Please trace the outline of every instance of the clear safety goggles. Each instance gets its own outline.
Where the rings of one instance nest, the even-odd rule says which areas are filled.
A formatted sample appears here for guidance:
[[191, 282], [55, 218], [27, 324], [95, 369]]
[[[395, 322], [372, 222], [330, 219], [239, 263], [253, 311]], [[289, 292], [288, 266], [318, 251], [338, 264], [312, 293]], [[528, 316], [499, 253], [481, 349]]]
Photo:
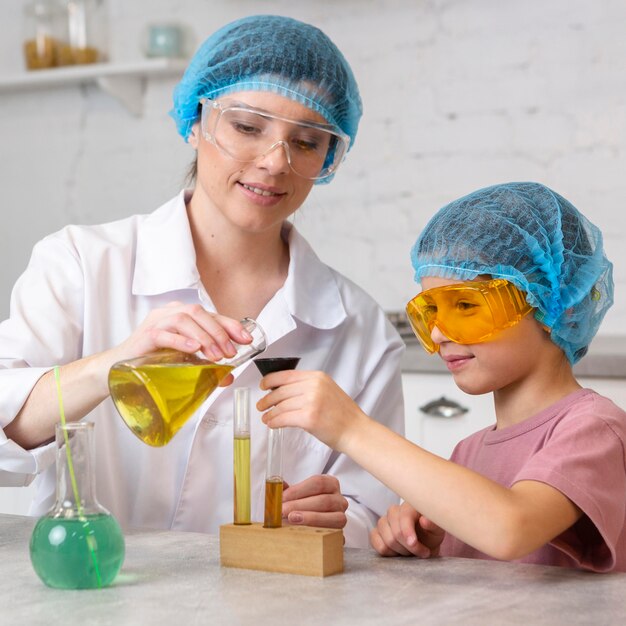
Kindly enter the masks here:
[[489, 339], [496, 333], [516, 324], [533, 309], [526, 301], [524, 293], [504, 279], [494, 279], [488, 281], [468, 282], [429, 289], [415, 296], [406, 306], [406, 313], [413, 330], [425, 350], [431, 354], [439, 350], [439, 345], [432, 340], [431, 333], [435, 325], [451, 341], [461, 344], [471, 344], [483, 342]]
[[304, 121], [298, 121], [274, 115], [264, 111], [242, 105], [226, 105], [217, 101], [202, 99], [201, 129], [204, 138], [212, 143], [225, 154], [235, 160], [242, 162], [253, 162], [280, 147], [284, 149], [289, 165], [294, 172], [304, 178], [311, 180], [321, 180], [335, 173], [346, 153], [349, 146], [349, 137], [332, 126]]

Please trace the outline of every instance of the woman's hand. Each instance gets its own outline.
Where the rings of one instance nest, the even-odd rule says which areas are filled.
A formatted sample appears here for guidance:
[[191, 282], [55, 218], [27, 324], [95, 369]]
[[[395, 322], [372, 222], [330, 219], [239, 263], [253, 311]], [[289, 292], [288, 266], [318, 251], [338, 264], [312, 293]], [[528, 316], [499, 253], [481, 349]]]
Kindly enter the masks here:
[[353, 433], [357, 432], [361, 421], [369, 419], [352, 399], [325, 373], [317, 371], [288, 370], [269, 374], [262, 379], [260, 386], [262, 390], [272, 390], [256, 404], [257, 409], [265, 414], [261, 418], [271, 428], [290, 426], [301, 427], [335, 450], [343, 451], [343, 443]]
[[291, 486], [284, 484], [282, 515], [291, 524], [295, 524], [329, 528], [343, 528], [347, 522], [345, 512], [348, 507], [348, 501], [341, 495], [339, 481], [334, 476], [326, 475], [317, 475]]
[[178, 302], [172, 302], [165, 306], [152, 310], [146, 318], [137, 328], [128, 339], [115, 349], [117, 360], [137, 357], [161, 348], [169, 348], [188, 353], [199, 351], [203, 352], [209, 360], [214, 361], [234, 356], [236, 350], [231, 340], [241, 344], [251, 343], [252, 338], [239, 321], [207, 311], [198, 304], [189, 305]]
[[[239, 321], [209, 312], [199, 305], [186, 305], [179, 302], [173, 302], [165, 306], [151, 311], [139, 327], [122, 343], [118, 346], [65, 365], [60, 369], [63, 388], [65, 414], [68, 421], [78, 421], [110, 394], [107, 381], [110, 368], [116, 362], [140, 356], [161, 348], [170, 348], [188, 353], [200, 350], [212, 361], [232, 356], [236, 353], [232, 341], [242, 344], [250, 343], [252, 338], [243, 328]], [[56, 390], [52, 372], [47, 372], [36, 384], [17, 416], [5, 430], [5, 434], [25, 448], [36, 447], [54, 436], [54, 426], [58, 413], [55, 407]], [[230, 374], [220, 382], [221, 386], [230, 384], [234, 378]]]
[[428, 519], [423, 516], [407, 503], [403, 503], [399, 506], [395, 505], [389, 508], [387, 515], [380, 518], [375, 529], [370, 532], [370, 543], [375, 550], [383, 556], [408, 556], [412, 555], [422, 558], [438, 556], [440, 545], [445, 535], [445, 531]]

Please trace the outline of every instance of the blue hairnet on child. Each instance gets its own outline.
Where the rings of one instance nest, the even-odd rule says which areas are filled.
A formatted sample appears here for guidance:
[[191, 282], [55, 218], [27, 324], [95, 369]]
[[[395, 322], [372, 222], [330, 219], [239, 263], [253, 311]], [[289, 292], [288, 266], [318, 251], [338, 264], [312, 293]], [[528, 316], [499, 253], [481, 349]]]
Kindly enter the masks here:
[[612, 265], [604, 254], [602, 233], [578, 211], [569, 201], [543, 185], [531, 181], [496, 185], [476, 191], [441, 208], [430, 221], [420, 235], [411, 252], [416, 282], [425, 276], [435, 276], [467, 281], [484, 274], [507, 279], [525, 293], [527, 301], [536, 308], [535, 318], [549, 328], [551, 338], [564, 352], [572, 365], [584, 356], [606, 312], [613, 303]]
[[213, 98], [237, 91], [270, 91], [292, 99], [321, 114], [325, 119], [350, 137], [350, 147], [353, 145], [362, 111], [359, 91], [351, 69], [343, 55], [328, 37], [318, 28], [288, 17], [265, 15], [258, 15], [239, 19], [221, 28], [206, 40], [193, 57], [182, 79], [174, 91], [174, 107], [170, 114], [174, 119], [179, 132], [186, 140], [199, 115], [199, 99]]

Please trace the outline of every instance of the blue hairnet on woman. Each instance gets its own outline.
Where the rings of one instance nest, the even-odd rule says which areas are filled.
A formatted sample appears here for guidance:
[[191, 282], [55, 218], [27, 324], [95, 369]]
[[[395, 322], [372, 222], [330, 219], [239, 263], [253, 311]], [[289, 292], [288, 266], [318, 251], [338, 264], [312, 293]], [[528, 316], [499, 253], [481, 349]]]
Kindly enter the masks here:
[[[7, 441], [0, 454], [0, 479], [9, 475], [13, 484], [27, 484], [36, 478], [39, 487], [30, 513], [38, 516], [48, 508], [55, 484], [51, 440], [57, 413], [54, 397], [49, 394], [53, 366], [58, 363], [68, 421], [88, 420], [96, 423], [98, 500], [126, 527], [134, 526], [214, 533], [233, 516], [232, 427], [233, 388], [226, 385], [213, 393], [166, 446], [156, 451], [138, 440], [117, 414], [108, 392], [107, 377], [111, 365], [165, 348], [203, 355], [212, 361], [234, 354], [233, 344], [250, 342], [239, 319], [254, 317], [267, 334], [266, 356], [300, 357], [294, 380], [305, 370], [318, 370], [339, 383], [352, 399], [396, 432], [403, 433], [404, 421], [399, 362], [405, 346], [374, 299], [319, 259], [290, 220], [316, 185], [334, 180], [348, 150], [353, 147], [362, 111], [357, 82], [345, 57], [321, 29], [286, 16], [260, 15], [241, 18], [219, 29], [200, 46], [174, 92], [173, 117], [179, 132], [196, 155], [192, 184], [153, 212], [99, 226], [70, 226], [37, 243], [26, 271], [15, 286], [11, 317], [0, 324], [0, 414]], [[283, 477], [289, 485], [283, 495], [282, 515], [289, 523], [342, 528], [348, 546], [367, 546], [369, 532], [397, 496], [344, 455], [330, 449], [299, 429], [284, 433]], [[263, 520], [264, 470], [268, 432], [260, 420], [251, 420], [252, 520]], [[237, 386], [249, 387], [252, 407], [262, 396], [259, 371], [249, 362], [232, 371]], [[129, 215], [141, 202], [129, 197]]]
[[[211, 99], [238, 91], [268, 91], [292, 99], [321, 114], [328, 124], [349, 137], [348, 150], [354, 143], [362, 110], [359, 92], [353, 73], [345, 58], [330, 39], [318, 28], [293, 19], [279, 16], [266, 15], [243, 18], [223, 27], [206, 40], [196, 53], [174, 93], [174, 106], [171, 112], [181, 136], [186, 139], [199, 116], [199, 102], [204, 98]], [[329, 177], [317, 182], [329, 182]]]

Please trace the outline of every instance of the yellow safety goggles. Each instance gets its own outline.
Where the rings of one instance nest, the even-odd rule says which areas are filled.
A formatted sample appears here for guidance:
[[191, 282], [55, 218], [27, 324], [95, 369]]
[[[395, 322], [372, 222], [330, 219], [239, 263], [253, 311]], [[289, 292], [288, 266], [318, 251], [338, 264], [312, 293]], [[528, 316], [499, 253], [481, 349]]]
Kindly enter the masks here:
[[515, 325], [533, 309], [526, 301], [524, 293], [518, 290], [514, 285], [503, 279], [495, 279], [487, 281], [462, 283], [430, 289], [415, 296], [406, 306], [407, 316], [414, 332], [427, 352], [432, 353], [439, 351], [439, 345], [432, 340], [431, 333], [435, 325], [451, 341], [461, 344], [472, 344], [486, 341], [499, 331]]

